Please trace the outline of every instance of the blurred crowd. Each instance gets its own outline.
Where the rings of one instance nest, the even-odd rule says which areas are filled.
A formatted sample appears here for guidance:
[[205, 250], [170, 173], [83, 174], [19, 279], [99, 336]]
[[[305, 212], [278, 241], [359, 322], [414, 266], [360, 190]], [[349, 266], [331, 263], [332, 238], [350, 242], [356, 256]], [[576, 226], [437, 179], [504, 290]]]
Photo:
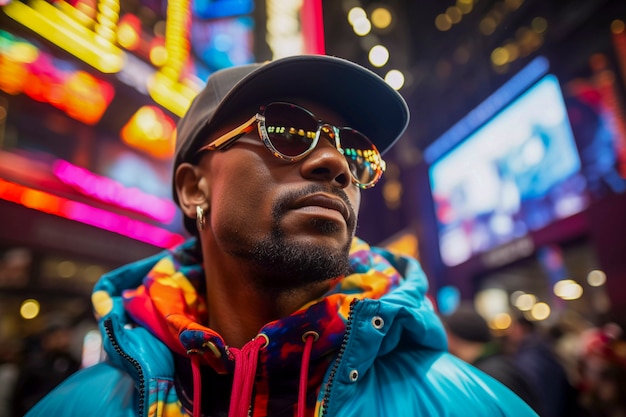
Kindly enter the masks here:
[[49, 392], [61, 382], [79, 369], [81, 365], [80, 352], [73, 348], [75, 337], [80, 330], [71, 321], [64, 318], [56, 317], [48, 322], [43, 330], [38, 334], [33, 335], [20, 342], [12, 342], [0, 345], [0, 417], [21, 417], [40, 399]]
[[[485, 319], [469, 304], [462, 304], [451, 314], [442, 317], [448, 336], [450, 352], [500, 381], [514, 391], [543, 417], [626, 417], [626, 340], [623, 330], [614, 323], [580, 329], [567, 328], [561, 325], [545, 328], [523, 318], [517, 318], [505, 332], [497, 333], [490, 329]], [[71, 346], [84, 331], [67, 320], [51, 320], [42, 332], [17, 343], [0, 344], [0, 417], [20, 417], [48, 392], [81, 367], [81, 349]]]
[[548, 328], [521, 317], [516, 318], [505, 332], [496, 333], [489, 327], [486, 320], [469, 304], [463, 304], [451, 314], [442, 317], [448, 336], [450, 352], [480, 369], [506, 385], [528, 403], [541, 417], [626, 417], [626, 340], [622, 329], [614, 323], [607, 323], [599, 327], [590, 326], [583, 329], [566, 326], [562, 323]]

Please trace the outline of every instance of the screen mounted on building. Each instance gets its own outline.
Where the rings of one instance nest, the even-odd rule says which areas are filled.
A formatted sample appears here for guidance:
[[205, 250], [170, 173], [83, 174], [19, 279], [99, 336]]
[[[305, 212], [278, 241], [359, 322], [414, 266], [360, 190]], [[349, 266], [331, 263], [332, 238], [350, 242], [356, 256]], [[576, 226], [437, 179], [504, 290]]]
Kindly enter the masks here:
[[558, 80], [554, 75], [546, 75], [512, 101], [480, 127], [472, 131], [453, 148], [433, 161], [428, 169], [437, 225], [440, 254], [445, 266], [456, 266], [475, 256], [527, 235], [556, 221], [579, 212], [586, 207], [585, 182], [580, 173], [581, 164]]

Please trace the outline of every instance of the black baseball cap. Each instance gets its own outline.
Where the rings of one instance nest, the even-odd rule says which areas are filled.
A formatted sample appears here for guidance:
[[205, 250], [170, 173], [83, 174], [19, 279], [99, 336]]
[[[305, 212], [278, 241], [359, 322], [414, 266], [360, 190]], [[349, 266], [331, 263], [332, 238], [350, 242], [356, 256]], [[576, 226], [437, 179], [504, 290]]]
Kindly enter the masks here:
[[[323, 105], [343, 117], [349, 126], [365, 134], [383, 154], [397, 141], [406, 129], [409, 121], [409, 109], [402, 96], [375, 73], [346, 59], [323, 55], [297, 55], [266, 62], [233, 67], [217, 71], [209, 77], [205, 86], [193, 100], [188, 110], [177, 125], [174, 170], [182, 163], [192, 161], [197, 150], [208, 142], [211, 132], [229, 122], [243, 121], [249, 118], [265, 104], [287, 98], [304, 98]], [[173, 198], [178, 202], [174, 185]]]

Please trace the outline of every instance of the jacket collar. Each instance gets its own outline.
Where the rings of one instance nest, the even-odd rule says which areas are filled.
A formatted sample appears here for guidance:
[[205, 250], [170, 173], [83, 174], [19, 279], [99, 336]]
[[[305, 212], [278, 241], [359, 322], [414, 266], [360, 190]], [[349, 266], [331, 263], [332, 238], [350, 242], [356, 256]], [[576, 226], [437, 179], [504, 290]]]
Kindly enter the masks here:
[[[209, 353], [206, 357], [221, 356], [219, 360], [207, 360], [220, 372], [229, 372], [223, 359], [227, 349], [220, 336], [198, 323], [203, 313], [203, 300], [197, 295], [203, 293], [204, 276], [195, 241], [193, 238], [170, 251], [165, 251], [151, 257], [123, 267], [104, 275], [96, 285], [92, 297], [97, 318], [101, 325], [107, 320], [116, 334], [117, 344], [139, 361], [145, 368], [164, 376], [173, 374], [173, 363], [159, 359], [167, 349], [159, 344], [146, 349], [146, 340], [149, 332], [174, 351], [185, 355], [191, 349], [201, 348]], [[375, 299], [389, 311], [401, 313], [407, 318], [395, 326], [394, 336], [398, 331], [404, 335], [402, 340], [439, 350], [445, 349], [446, 344], [443, 329], [426, 294], [428, 285], [419, 263], [413, 259], [391, 253], [381, 248], [371, 248], [363, 241], [355, 239], [352, 246], [350, 258], [354, 273], [341, 280], [324, 297], [284, 319], [267, 325], [260, 331], [267, 332], [271, 342], [276, 343], [266, 358], [268, 366], [285, 366], [284, 354], [297, 356], [301, 354], [294, 341], [312, 326], [322, 332], [324, 342], [315, 347], [314, 357], [319, 357], [336, 348], [343, 335], [350, 303], [354, 299]], [[193, 314], [179, 314], [169, 321], [151, 301], [147, 288], [155, 282], [171, 284], [171, 280], [179, 281], [178, 289], [188, 305], [196, 305]], [[112, 360], [123, 366], [128, 366], [120, 356], [120, 350], [105, 339], [104, 346]], [[399, 339], [395, 336], [386, 342], [381, 342], [374, 356], [386, 353], [394, 348]], [[285, 336], [285, 329], [295, 329]], [[138, 322], [143, 329], [135, 328]]]

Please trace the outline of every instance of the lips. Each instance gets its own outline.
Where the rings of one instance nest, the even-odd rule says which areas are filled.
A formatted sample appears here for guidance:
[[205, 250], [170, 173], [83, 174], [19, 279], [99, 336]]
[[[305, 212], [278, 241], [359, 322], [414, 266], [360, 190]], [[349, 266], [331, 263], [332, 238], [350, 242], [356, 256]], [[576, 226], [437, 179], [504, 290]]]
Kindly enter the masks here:
[[350, 211], [344, 200], [324, 194], [313, 194], [297, 200], [292, 208], [295, 209], [314, 206], [326, 208], [340, 212], [347, 224], [350, 219]]

